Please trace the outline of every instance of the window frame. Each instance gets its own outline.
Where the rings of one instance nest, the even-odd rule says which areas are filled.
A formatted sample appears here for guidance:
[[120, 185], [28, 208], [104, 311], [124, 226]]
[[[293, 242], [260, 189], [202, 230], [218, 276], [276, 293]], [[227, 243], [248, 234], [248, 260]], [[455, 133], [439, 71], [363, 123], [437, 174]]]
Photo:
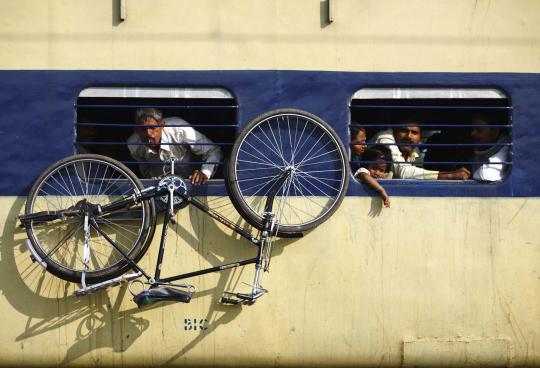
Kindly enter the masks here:
[[[75, 113], [73, 143], [74, 153], [79, 153], [89, 146], [111, 146], [110, 152], [116, 151], [116, 154], [104, 154], [124, 163], [133, 170], [140, 179], [145, 179], [138, 170], [138, 163], [130, 156], [127, 160], [127, 139], [132, 133], [136, 125], [133, 120], [135, 109], [142, 107], [155, 107], [160, 109], [165, 117], [179, 116], [183, 118], [194, 128], [208, 137], [214, 143], [222, 148], [223, 156], [216, 169], [218, 176], [214, 175], [209, 182], [223, 183], [225, 173], [224, 168], [227, 157], [238, 134], [239, 126], [238, 122], [239, 116], [238, 98], [229, 90], [219, 86], [130, 86], [90, 86], [81, 90], [77, 96], [74, 108]], [[125, 136], [122, 140], [105, 139], [97, 133], [98, 140], [82, 140], [79, 133], [82, 126], [97, 127], [101, 135], [108, 129], [125, 129]], [[84, 117], [80, 118], [82, 109], [88, 109], [98, 116], [107, 116], [107, 110], [126, 109], [122, 122], [118, 123], [113, 119], [114, 123], [92, 122], [86, 122]], [[227, 109], [224, 119], [228, 120], [227, 124], [216, 122], [209, 124], [202, 124], [176, 113], [180, 110], [190, 116], [202, 111], [201, 120], [208, 119], [220, 109]], [[112, 101], [109, 106], [89, 103], [83, 101]], [[224, 137], [223, 141], [214, 139], [214, 136]], [[174, 103], [179, 101], [185, 104], [175, 106]], [[108, 151], [103, 149], [95, 153], [102, 153]], [[194, 162], [194, 167], [204, 161]], [[213, 103], [209, 104], [200, 103], [205, 101]], [[125, 98], [124, 104], [120, 107], [121, 103]], [[145, 101], [139, 105], [138, 101]], [[174, 112], [169, 115], [168, 110]], [[148, 104], [149, 101], [156, 104]]]
[[[512, 118], [513, 108], [510, 96], [500, 88], [494, 87], [407, 87], [384, 86], [358, 88], [352, 95], [348, 105], [349, 109], [348, 141], [352, 157], [352, 127], [364, 126], [369, 124], [355, 124], [355, 118], [361, 113], [357, 101], [392, 101], [407, 102], [403, 107], [396, 103], [396, 109], [400, 108], [414, 110], [414, 105], [423, 100], [438, 101], [436, 100], [446, 101], [445, 108], [451, 109], [455, 108], [447, 102], [453, 100], [462, 102], [486, 100], [501, 103], [506, 102], [501, 108], [507, 119], [503, 129], [507, 129], [510, 138], [508, 159], [504, 162], [507, 167], [506, 172], [502, 180], [488, 183], [471, 179], [467, 180], [425, 180], [403, 179], [384, 179], [380, 181], [383, 185], [397, 188], [398, 192], [416, 187], [427, 187], [430, 194], [443, 187], [447, 187], [452, 191], [460, 192], [462, 187], [464, 195], [471, 194], [478, 195], [470, 191], [475, 187], [489, 187], [492, 192], [494, 187], [498, 187], [496, 191], [506, 191], [505, 186], [512, 176], [513, 160]], [[372, 124], [372, 129], [379, 126], [389, 128], [391, 124]], [[470, 109], [481, 108], [481, 105], [469, 105]], [[353, 183], [360, 185], [359, 179], [354, 178]], [[462, 129], [469, 129], [464, 122]], [[434, 123], [432, 127], [444, 125]], [[445, 195], [444, 191], [435, 195]], [[367, 143], [370, 137], [374, 134], [368, 134]], [[420, 127], [429, 125], [420, 123]], [[420, 141], [420, 147], [426, 142]], [[350, 159], [350, 165], [354, 164]], [[353, 169], [350, 175], [354, 175]], [[425, 164], [430, 164], [426, 160]], [[431, 108], [427, 105], [426, 109]], [[425, 117], [426, 113], [421, 114]]]

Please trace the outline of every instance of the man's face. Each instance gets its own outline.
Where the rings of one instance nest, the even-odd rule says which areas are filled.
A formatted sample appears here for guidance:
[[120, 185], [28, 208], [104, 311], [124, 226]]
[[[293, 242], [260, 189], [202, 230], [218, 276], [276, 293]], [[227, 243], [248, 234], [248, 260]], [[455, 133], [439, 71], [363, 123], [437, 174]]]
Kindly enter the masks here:
[[[162, 122], [158, 122], [152, 118], [147, 118], [144, 122], [140, 122], [140, 127], [137, 128], [137, 131], [140, 137], [143, 142], [151, 143], [155, 144], [151, 146], [158, 146], [160, 142], [164, 124], [162, 120]], [[158, 124], [160, 126], [154, 126]]]
[[493, 127], [486, 127], [487, 123], [479, 120], [473, 122], [473, 127], [471, 131], [471, 137], [474, 143], [492, 143], [496, 142], [499, 136], [500, 132], [499, 128]]
[[[419, 144], [421, 136], [421, 131], [418, 126], [410, 125], [404, 125], [401, 127], [399, 127], [394, 130], [394, 136], [396, 143], [406, 143]], [[409, 146], [403, 145], [405, 146], [398, 146], [399, 150], [406, 156], [410, 155], [417, 146]]]
[[366, 136], [365, 131], [361, 130], [359, 130], [356, 136], [351, 138], [351, 143], [363, 143], [359, 145], [353, 145], [352, 144], [351, 149], [355, 155], [361, 156], [364, 152], [367, 146], [365, 145], [366, 141]]

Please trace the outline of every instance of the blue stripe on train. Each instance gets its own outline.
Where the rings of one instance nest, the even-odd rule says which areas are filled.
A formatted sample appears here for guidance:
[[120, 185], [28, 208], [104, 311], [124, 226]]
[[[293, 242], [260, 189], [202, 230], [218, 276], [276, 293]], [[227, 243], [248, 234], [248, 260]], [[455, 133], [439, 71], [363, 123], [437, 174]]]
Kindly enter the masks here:
[[[483, 185], [472, 182], [416, 182], [388, 181], [385, 185], [390, 195], [409, 196], [476, 196], [517, 197], [540, 196], [540, 186], [534, 183], [540, 172], [540, 74], [496, 73], [375, 73], [296, 71], [0, 71], [0, 99], [2, 118], [0, 133], [0, 159], [2, 163], [0, 170], [0, 195], [25, 195], [36, 177], [50, 164], [73, 153], [73, 141], [75, 117], [74, 105], [80, 91], [91, 86], [202, 86], [227, 88], [236, 96], [239, 106], [238, 115], [240, 127], [259, 114], [278, 108], [298, 108], [316, 114], [331, 124], [344, 142], [348, 143], [349, 103], [354, 92], [362, 87], [387, 86], [500, 88], [510, 97], [514, 108], [513, 117], [514, 166], [510, 177], [502, 183]], [[226, 190], [219, 180], [206, 188], [199, 189], [200, 194], [224, 195]], [[366, 195], [367, 191], [361, 184], [351, 181], [348, 195]]]

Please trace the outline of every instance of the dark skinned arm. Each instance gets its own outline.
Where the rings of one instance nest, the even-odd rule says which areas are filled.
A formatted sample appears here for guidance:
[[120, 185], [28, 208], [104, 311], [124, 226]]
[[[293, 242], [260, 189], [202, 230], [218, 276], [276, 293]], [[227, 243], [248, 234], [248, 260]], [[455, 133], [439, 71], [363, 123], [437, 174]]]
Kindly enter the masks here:
[[383, 187], [378, 183], [376, 179], [372, 178], [369, 174], [362, 172], [357, 176], [361, 181], [369, 186], [373, 189], [378, 192], [383, 201], [385, 207], [389, 208], [390, 206], [390, 200], [388, 195]]

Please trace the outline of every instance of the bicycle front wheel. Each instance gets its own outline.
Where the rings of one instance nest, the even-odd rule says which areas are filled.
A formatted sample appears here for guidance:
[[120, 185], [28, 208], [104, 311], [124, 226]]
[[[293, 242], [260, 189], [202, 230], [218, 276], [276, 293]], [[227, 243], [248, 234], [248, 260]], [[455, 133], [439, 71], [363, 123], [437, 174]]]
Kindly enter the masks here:
[[345, 148], [333, 129], [320, 118], [304, 111], [293, 109], [284, 109], [269, 112], [256, 118], [246, 126], [233, 146], [227, 180], [232, 202], [240, 213], [249, 223], [258, 228], [262, 225], [267, 196], [272, 186], [285, 172], [289, 173], [277, 194], [272, 205], [279, 226], [278, 232], [283, 234], [304, 231], [314, 228], [329, 218], [337, 209], [342, 201], [348, 187], [349, 175]]
[[[85, 154], [72, 156], [57, 162], [48, 168], [36, 181], [31, 189], [27, 199], [25, 210], [26, 215], [40, 213], [46, 211], [52, 212], [70, 210], [74, 213], [84, 205], [102, 206], [131, 195], [143, 189], [142, 183], [127, 167], [115, 160], [99, 155]], [[73, 282], [81, 282], [82, 271], [86, 271], [86, 280], [90, 283], [100, 282], [117, 276], [127, 271], [129, 267], [125, 259], [109, 242], [104, 236], [91, 226], [85, 231], [85, 217], [82, 213], [47, 221], [31, 221], [25, 225], [28, 236], [34, 249], [47, 265], [47, 270], [62, 279]], [[99, 229], [132, 259], [138, 260], [145, 252], [154, 229], [154, 206], [152, 201], [144, 201], [136, 205], [93, 217]], [[84, 244], [85, 240], [89, 246], [85, 249]]]

